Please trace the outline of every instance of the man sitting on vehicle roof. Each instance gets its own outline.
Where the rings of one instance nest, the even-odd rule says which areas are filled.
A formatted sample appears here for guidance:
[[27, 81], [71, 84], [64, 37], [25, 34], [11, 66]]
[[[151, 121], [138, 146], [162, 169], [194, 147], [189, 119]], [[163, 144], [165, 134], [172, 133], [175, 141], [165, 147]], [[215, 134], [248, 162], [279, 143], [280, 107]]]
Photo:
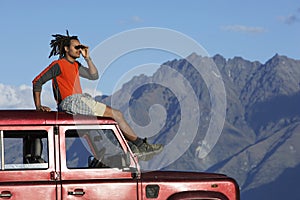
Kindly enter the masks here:
[[[68, 31], [67, 32], [67, 36], [58, 34], [52, 35], [54, 38], [50, 43], [52, 50], [49, 57], [59, 55], [59, 59], [54, 61], [45, 69], [32, 81], [33, 85], [33, 96], [36, 110], [43, 111], [51, 111], [50, 108], [41, 104], [41, 95], [42, 85], [51, 79], [52, 79], [52, 85], [55, 99], [57, 103], [59, 111], [64, 111], [71, 114], [80, 114], [110, 117], [117, 121], [126, 139], [132, 142], [131, 148], [138, 156], [150, 158], [149, 154], [153, 155], [159, 153], [163, 150], [163, 145], [159, 144], [151, 144], [147, 143], [146, 139], [139, 138], [125, 120], [121, 112], [95, 100], [90, 95], [82, 93], [82, 90], [79, 77], [86, 78], [90, 80], [95, 80], [99, 78], [98, 71], [89, 54], [89, 47], [85, 45], [81, 44], [77, 36], [69, 36]], [[84, 66], [76, 60], [81, 54], [89, 67]]]

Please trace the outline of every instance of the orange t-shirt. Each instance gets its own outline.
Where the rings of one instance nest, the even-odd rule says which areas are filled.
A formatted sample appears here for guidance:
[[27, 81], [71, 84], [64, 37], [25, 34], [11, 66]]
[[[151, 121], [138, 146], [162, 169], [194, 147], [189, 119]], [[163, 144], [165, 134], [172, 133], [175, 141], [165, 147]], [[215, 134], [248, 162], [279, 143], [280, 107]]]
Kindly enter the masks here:
[[52, 83], [54, 96], [58, 104], [64, 99], [68, 96], [75, 94], [80, 94], [82, 93], [82, 89], [80, 84], [79, 73], [79, 67], [83, 67], [80, 63], [76, 61], [72, 63], [68, 61], [69, 60], [63, 58], [52, 62], [48, 67], [44, 70], [32, 81], [33, 83], [33, 91], [41, 91], [42, 89], [42, 85], [49, 80], [52, 79]]

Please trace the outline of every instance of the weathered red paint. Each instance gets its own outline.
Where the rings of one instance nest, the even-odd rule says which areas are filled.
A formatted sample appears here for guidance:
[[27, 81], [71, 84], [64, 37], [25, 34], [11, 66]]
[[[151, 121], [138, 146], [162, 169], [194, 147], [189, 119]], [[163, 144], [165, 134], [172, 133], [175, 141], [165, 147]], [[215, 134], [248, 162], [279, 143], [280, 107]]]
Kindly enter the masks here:
[[[2, 110], [0, 113], [0, 131], [17, 130], [45, 130], [48, 134], [48, 161], [46, 169], [29, 169], [31, 170], [17, 169], [10, 170], [2, 169], [0, 172], [0, 199], [40, 199], [60, 200], [63, 199], [107, 199], [111, 200], [116, 199], [147, 199], [146, 190], [147, 186], [153, 186], [160, 189], [156, 197], [151, 199], [215, 199], [220, 199], [239, 200], [239, 189], [235, 180], [222, 174], [187, 172], [156, 171], [146, 172], [141, 172], [136, 158], [129, 148], [127, 143], [116, 122], [109, 118], [105, 118], [77, 115], [75, 116], [58, 112], [40, 112], [32, 110]], [[75, 128], [81, 126], [91, 127], [97, 125], [101, 127], [109, 128], [113, 131], [123, 150], [130, 155], [130, 167], [135, 170], [127, 170], [111, 168], [104, 168], [68, 169], [66, 162], [66, 156], [65, 131], [71, 128]]]

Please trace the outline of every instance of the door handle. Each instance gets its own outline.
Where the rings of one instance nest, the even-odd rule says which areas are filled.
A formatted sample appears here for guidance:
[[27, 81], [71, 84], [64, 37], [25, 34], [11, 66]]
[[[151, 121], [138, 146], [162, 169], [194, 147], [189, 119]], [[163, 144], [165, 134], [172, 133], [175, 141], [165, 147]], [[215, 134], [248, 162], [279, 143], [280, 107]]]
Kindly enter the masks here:
[[0, 198], [8, 198], [8, 199], [12, 197], [13, 196], [11, 192], [9, 191], [2, 191], [0, 195]]
[[68, 195], [83, 196], [85, 193], [83, 189], [76, 189], [73, 191], [68, 191]]

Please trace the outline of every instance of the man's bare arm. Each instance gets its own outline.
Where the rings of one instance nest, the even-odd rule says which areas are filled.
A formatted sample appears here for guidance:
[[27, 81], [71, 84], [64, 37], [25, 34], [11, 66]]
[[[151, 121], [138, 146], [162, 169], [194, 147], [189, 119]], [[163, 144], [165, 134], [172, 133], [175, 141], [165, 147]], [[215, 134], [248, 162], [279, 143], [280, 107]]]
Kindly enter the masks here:
[[51, 110], [50, 108], [46, 106], [42, 106], [41, 103], [41, 92], [39, 91], [34, 91], [33, 94], [34, 101], [36, 109], [36, 110], [50, 112]]

